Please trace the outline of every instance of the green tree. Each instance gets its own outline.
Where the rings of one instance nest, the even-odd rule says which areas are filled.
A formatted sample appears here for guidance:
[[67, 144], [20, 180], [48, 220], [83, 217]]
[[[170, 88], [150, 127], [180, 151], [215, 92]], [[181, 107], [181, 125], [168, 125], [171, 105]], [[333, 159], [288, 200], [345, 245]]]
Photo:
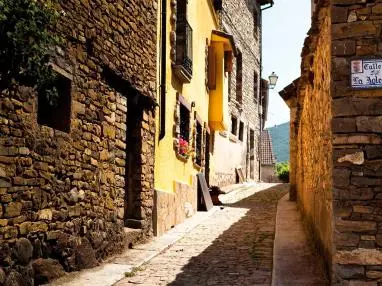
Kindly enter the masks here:
[[289, 182], [289, 163], [287, 162], [281, 162], [276, 164], [276, 173], [279, 179], [284, 182]]
[[60, 44], [60, 38], [51, 30], [55, 25], [59, 15], [54, 6], [54, 3], [49, 0], [40, 1], [34, 0], [0, 0], [0, 89], [2, 90], [11, 86], [16, 83], [28, 86], [35, 87], [38, 92], [44, 94], [51, 104], [55, 103], [58, 95], [57, 91], [54, 86], [55, 77], [54, 73], [49, 65], [52, 51], [56, 45]]

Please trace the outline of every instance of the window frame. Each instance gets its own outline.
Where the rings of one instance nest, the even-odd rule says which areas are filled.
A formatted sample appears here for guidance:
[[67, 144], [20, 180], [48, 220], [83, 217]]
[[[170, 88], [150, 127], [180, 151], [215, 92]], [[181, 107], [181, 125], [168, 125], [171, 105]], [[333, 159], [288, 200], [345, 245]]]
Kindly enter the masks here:
[[245, 122], [241, 121], [239, 123], [238, 139], [243, 142], [244, 138], [244, 130], [245, 128], [244, 123]]
[[242, 103], [243, 99], [243, 63], [241, 50], [240, 52], [239, 50], [236, 59], [236, 100], [238, 103]]
[[[61, 68], [54, 64], [50, 64], [51, 67], [56, 77], [54, 85], [55, 87], [60, 86], [57, 88], [58, 94], [58, 101], [56, 106], [52, 106], [47, 100], [45, 96], [41, 94], [38, 94], [37, 99], [37, 123], [40, 125], [46, 126], [55, 130], [62, 131], [60, 132], [70, 133], [71, 127], [72, 102], [73, 84], [73, 77], [67, 72]], [[46, 111], [48, 108], [48, 112]]]
[[236, 116], [232, 115], [231, 118], [231, 134], [235, 135], [236, 137], [237, 135], [237, 130], [238, 132], [237, 128], [238, 118]]

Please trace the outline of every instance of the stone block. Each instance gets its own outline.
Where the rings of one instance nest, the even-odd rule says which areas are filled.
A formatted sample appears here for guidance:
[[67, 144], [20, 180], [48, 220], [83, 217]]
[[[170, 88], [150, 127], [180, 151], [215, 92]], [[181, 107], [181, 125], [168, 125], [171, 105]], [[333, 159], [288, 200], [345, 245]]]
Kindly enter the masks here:
[[352, 279], [363, 278], [365, 274], [365, 270], [363, 266], [345, 265], [336, 265], [335, 268], [336, 274], [337, 272], [340, 276], [341, 277], [345, 279]]
[[357, 130], [360, 132], [370, 132], [381, 133], [382, 131], [382, 116], [373, 117], [367, 116], [360, 116], [362, 117], [357, 117], [356, 120]]
[[85, 108], [86, 108], [85, 104], [83, 104], [79, 102], [74, 100], [72, 103], [72, 106], [74, 113], [82, 115], [85, 115]]
[[42, 209], [44, 210], [40, 210], [38, 216], [39, 214], [39, 220], [44, 220], [51, 221], [53, 216], [52, 210], [50, 209]]
[[353, 176], [351, 179], [351, 184], [355, 186], [361, 187], [378, 186], [382, 184], [382, 178], [374, 178], [357, 176]]
[[364, 153], [362, 152], [357, 152], [355, 153], [347, 154], [337, 159], [337, 163], [338, 161], [340, 163], [347, 162], [357, 165], [362, 165], [364, 162]]
[[356, 123], [354, 118], [344, 118], [340, 117], [342, 118], [333, 118], [332, 121], [332, 131], [335, 133], [343, 133], [356, 132]]
[[351, 171], [347, 169], [339, 168], [335, 168], [333, 171], [333, 185], [336, 187], [344, 187], [349, 185], [350, 183], [350, 177]]
[[353, 38], [371, 36], [377, 36], [377, 28], [375, 24], [371, 21], [364, 21], [360, 22], [356, 21], [358, 22], [347, 23], [343, 23], [333, 24], [332, 27], [332, 38], [335, 40], [340, 39]]
[[357, 213], [372, 213], [374, 208], [373, 207], [365, 206], [359, 206], [355, 205], [357, 206], [353, 206], [353, 211]]
[[344, 145], [363, 144], [382, 144], [382, 139], [380, 136], [373, 134], [361, 134], [359, 135], [334, 135], [333, 138], [333, 144], [336, 145]]
[[372, 221], [357, 221], [347, 220], [337, 219], [335, 223], [336, 227], [337, 230], [341, 232], [353, 232], [357, 233], [358, 232], [362, 232], [375, 231], [377, 228], [376, 222]]
[[24, 238], [21, 238], [17, 240], [17, 241], [14, 248], [14, 253], [17, 259], [21, 264], [26, 265], [29, 263], [32, 257], [33, 253], [33, 247], [31, 243], [28, 239]]
[[333, 100], [333, 106], [332, 108], [334, 117], [353, 116], [377, 116], [382, 115], [382, 98], [373, 98], [351, 97], [346, 97], [342, 98], [337, 98]]
[[365, 151], [367, 159], [371, 160], [372, 159], [381, 159], [382, 157], [382, 148], [379, 146], [372, 146], [368, 145], [370, 146], [365, 146]]
[[5, 281], [4, 286], [13, 286], [24, 285], [23, 278], [23, 276], [19, 273], [13, 270], [12, 270], [7, 277]]
[[44, 232], [48, 231], [48, 227], [49, 228], [47, 223], [43, 222], [32, 222], [29, 228], [29, 231], [32, 232]]
[[337, 248], [348, 247], [355, 247], [358, 245], [360, 238], [361, 237], [357, 234], [348, 232], [346, 233], [342, 233], [336, 232], [334, 235], [334, 240], [337, 247]]
[[376, 237], [376, 242], [379, 247], [382, 247], [382, 234], [377, 234]]
[[81, 238], [76, 244], [75, 246], [75, 250], [76, 264], [79, 270], [80, 269], [85, 269], [94, 267], [98, 265], [98, 263], [95, 256], [95, 253], [89, 241], [85, 238]]
[[346, 265], [352, 264], [353, 265], [378, 265], [382, 264], [382, 253], [380, 250], [374, 249], [355, 249], [357, 250], [348, 251], [342, 250], [344, 251], [337, 251], [337, 252], [334, 256], [334, 262], [339, 264]]
[[35, 273], [35, 281], [37, 285], [47, 284], [47, 283], [51, 282], [55, 279], [56, 279], [65, 275], [65, 272], [62, 266], [57, 260], [49, 259], [44, 259], [40, 258], [33, 261], [32, 266]]
[[5, 282], [6, 278], [6, 274], [2, 268], [0, 268], [0, 285], [3, 285]]
[[110, 125], [106, 123], [102, 123], [102, 126], [103, 136], [107, 138], [114, 139], [115, 137], [116, 132], [115, 131], [115, 127], [111, 126]]
[[20, 202], [11, 202], [5, 206], [5, 211], [4, 216], [7, 218], [16, 217], [20, 215], [21, 213], [22, 207], [22, 203]]
[[332, 23], [338, 23], [345, 22], [347, 21], [348, 13], [348, 7], [334, 6], [332, 6], [331, 12], [332, 18]]
[[12, 186], [8, 179], [4, 178], [0, 178], [0, 188], [8, 188]]

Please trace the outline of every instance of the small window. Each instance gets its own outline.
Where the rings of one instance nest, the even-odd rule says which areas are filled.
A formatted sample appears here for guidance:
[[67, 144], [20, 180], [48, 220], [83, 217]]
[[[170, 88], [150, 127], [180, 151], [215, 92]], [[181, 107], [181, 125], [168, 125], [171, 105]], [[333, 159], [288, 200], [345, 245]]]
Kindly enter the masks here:
[[229, 103], [231, 101], [232, 93], [232, 75], [230, 72], [228, 75], [228, 99]]
[[258, 82], [258, 74], [255, 70], [254, 73], [254, 102], [257, 103], [258, 101], [258, 89], [259, 91], [258, 87], [259, 83]]
[[193, 69], [193, 53], [192, 46], [193, 40], [192, 33], [192, 29], [187, 19], [188, 12], [187, 11], [187, 0], [178, 0], [176, 6], [176, 13], [177, 17], [176, 22], [176, 54], [175, 73], [178, 77], [183, 82], [189, 83], [191, 81]]
[[253, 20], [254, 26], [253, 33], [255, 38], [258, 39], [259, 35], [259, 11], [258, 13], [257, 8], [254, 8], [253, 13]]
[[239, 51], [237, 56], [236, 63], [236, 98], [237, 102], [241, 103], [242, 101], [242, 77], [243, 79], [242, 70], [242, 53], [240, 52]]
[[45, 95], [38, 95], [38, 111], [37, 120], [39, 125], [45, 125], [58, 130], [69, 133], [70, 129], [71, 105], [71, 80], [68, 78], [56, 72], [56, 77], [54, 85], [58, 92], [58, 98], [54, 105], [47, 99]]
[[182, 104], [180, 104], [180, 137], [184, 140], [188, 142], [189, 142], [189, 135], [190, 117], [190, 113], [188, 109]]
[[214, 9], [217, 11], [221, 11], [222, 9], [222, 0], [215, 0], [213, 1]]
[[239, 127], [239, 140], [242, 141], [243, 141], [244, 129], [244, 124], [241, 120]]
[[237, 135], [237, 118], [233, 116], [231, 118], [231, 132], [233, 135]]
[[197, 120], [196, 129], [196, 136], [195, 149], [196, 153], [195, 162], [198, 166], [201, 166], [202, 158], [202, 134], [203, 130], [202, 129], [202, 125]]

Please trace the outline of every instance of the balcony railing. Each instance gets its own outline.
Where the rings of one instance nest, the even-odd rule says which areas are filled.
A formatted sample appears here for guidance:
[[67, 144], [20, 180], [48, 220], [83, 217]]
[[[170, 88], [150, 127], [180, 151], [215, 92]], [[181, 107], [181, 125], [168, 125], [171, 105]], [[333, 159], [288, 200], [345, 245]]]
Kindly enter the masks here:
[[187, 20], [186, 19], [185, 15], [178, 15], [177, 19], [176, 34], [177, 35], [176, 40], [176, 57], [175, 70], [177, 74], [182, 80], [186, 82], [190, 82], [192, 75], [193, 64], [192, 61], [192, 29]]

